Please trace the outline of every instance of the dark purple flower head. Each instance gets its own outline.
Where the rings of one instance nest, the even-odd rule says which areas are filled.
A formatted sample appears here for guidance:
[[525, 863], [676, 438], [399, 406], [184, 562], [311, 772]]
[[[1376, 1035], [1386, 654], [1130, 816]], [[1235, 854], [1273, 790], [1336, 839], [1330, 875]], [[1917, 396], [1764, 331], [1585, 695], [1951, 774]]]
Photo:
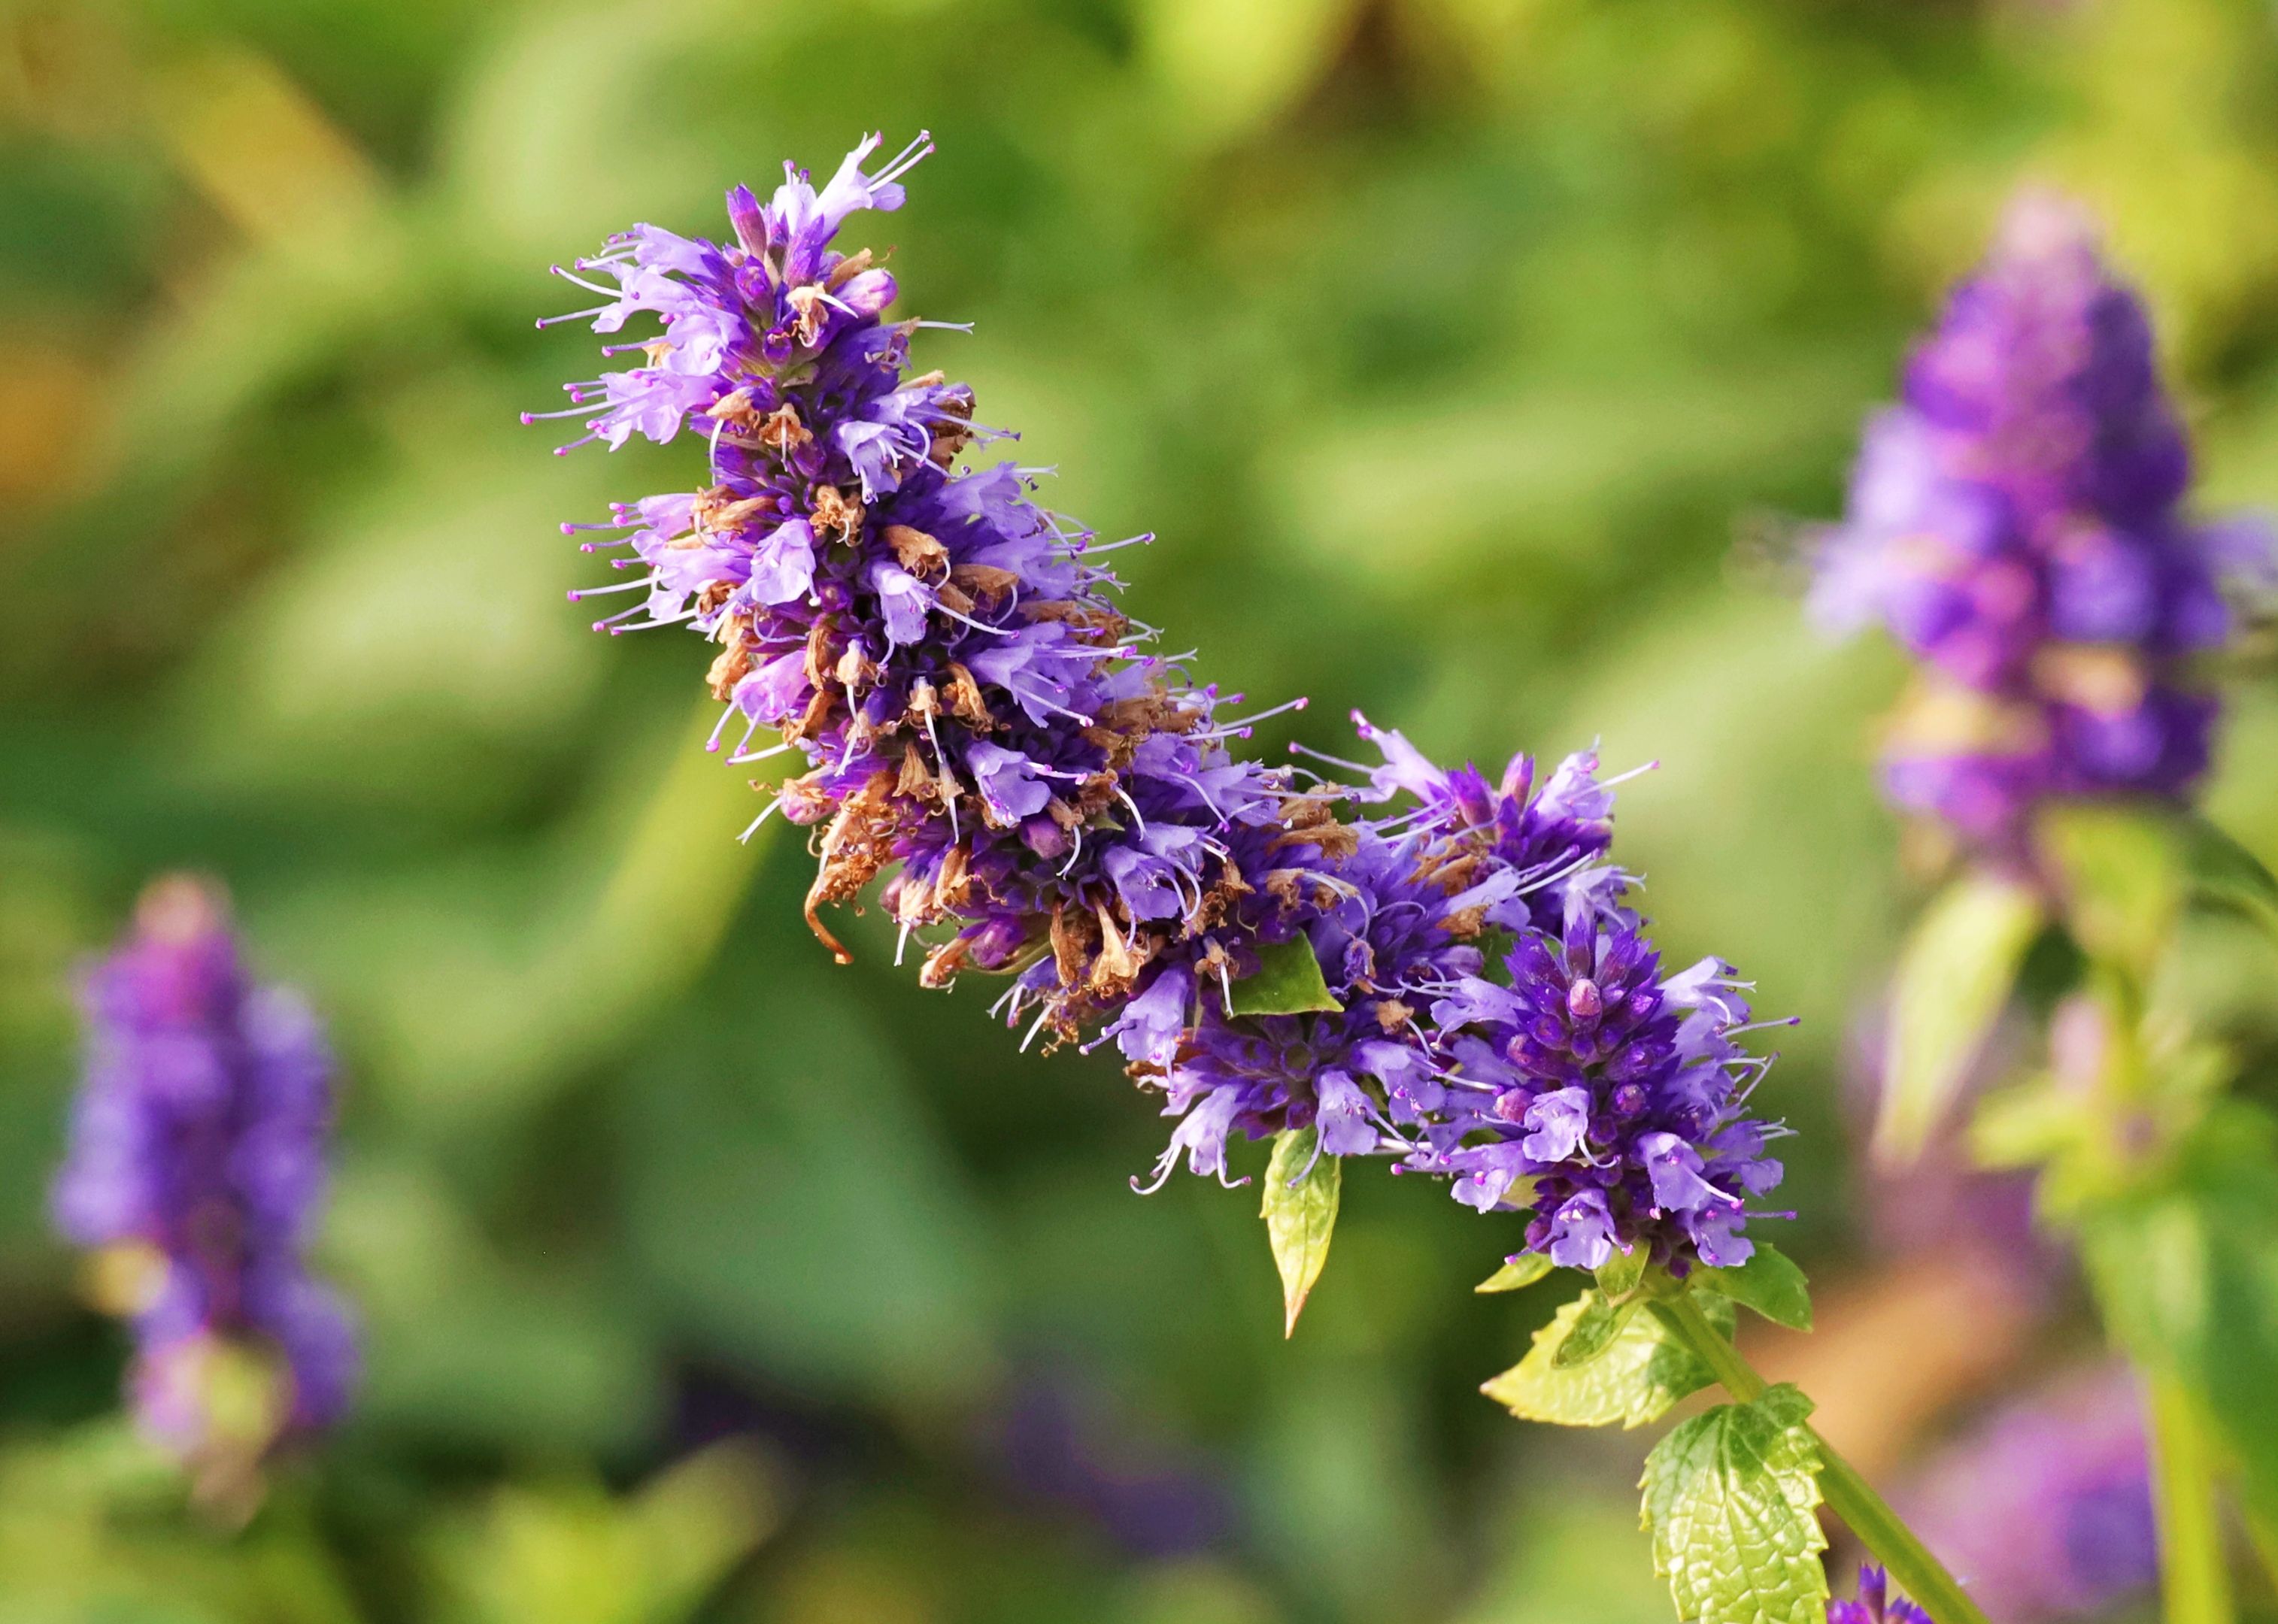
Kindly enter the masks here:
[[70, 1151], [51, 1193], [55, 1222], [67, 1239], [96, 1252], [107, 1305], [132, 1314], [138, 1346], [131, 1383], [145, 1427], [187, 1459], [262, 1452], [279, 1437], [326, 1426], [344, 1411], [357, 1366], [354, 1336], [342, 1304], [307, 1273], [303, 1254], [325, 1182], [325, 1151], [332, 1113], [332, 1062], [315, 1018], [294, 995], [252, 982], [213, 889], [180, 876], [157, 882], [143, 896], [130, 940], [88, 976], [81, 996], [88, 1031], [88, 1069], [73, 1112]]
[[1857, 1599], [1834, 1599], [1828, 1605], [1828, 1624], [1932, 1624], [1929, 1614], [1909, 1599], [1891, 1594], [1884, 1569], [1869, 1563], [1860, 1569]]
[[2190, 477], [2188, 444], [2158, 375], [2152, 332], [2140, 301], [2106, 271], [2085, 220], [2055, 199], [2030, 194], [2014, 207], [1985, 265], [1952, 294], [1940, 324], [1910, 360], [1900, 401], [1870, 423], [1854, 477], [1846, 521], [1823, 543], [1812, 608], [1823, 624], [1840, 630], [1878, 621], [1923, 667], [1915, 690], [1895, 719], [1885, 749], [1886, 786], [1899, 805], [1938, 815], [1982, 850], [2015, 850], [2032, 806], [2052, 797], [2182, 797], [2205, 768], [2215, 705], [2193, 673], [2191, 657], [2221, 645], [2232, 629], [2221, 582], [2269, 554], [2259, 530], [2195, 524], [2180, 508]]
[[[685, 624], [718, 646], [709, 677], [735, 763], [797, 751], [805, 769], [779, 786], [768, 810], [815, 828], [809, 924], [844, 958], [820, 913], [882, 880], [881, 898], [936, 987], [968, 970], [1007, 976], [999, 1010], [1034, 1039], [1112, 1043], [1177, 1121], [1160, 1165], [1227, 1178], [1229, 1140], [1315, 1126], [1327, 1155], [1396, 1155], [1416, 1170], [1464, 1176], [1465, 1200], [1524, 1207], [1514, 1181], [1540, 1181], [1542, 1223], [1599, 1238], [1561, 1244], [1564, 1256], [1646, 1239], [1663, 1258], [1744, 1257], [1740, 1197], [1777, 1178], [1733, 1102], [1733, 1079], [1749, 1067], [1701, 1008], [1738, 1009], [1715, 976], [1660, 981], [1609, 858], [1611, 793], [1587, 752], [1543, 777], [1520, 755], [1493, 784], [1473, 766], [1442, 773], [1394, 732], [1357, 723], [1386, 758], [1360, 787], [1236, 754], [1259, 714], [1227, 721], [1223, 698], [1124, 614], [1093, 532], [1036, 501], [1036, 469], [959, 465], [965, 448], [1000, 436], [975, 427], [972, 392], [934, 373], [909, 376], [909, 343], [924, 323], [885, 317], [895, 286], [836, 234], [853, 210], [899, 206], [902, 174], [930, 149], [922, 137], [886, 167], [865, 172], [872, 137], [819, 193], [795, 170], [769, 202], [731, 191], [725, 244], [638, 227], [570, 275], [608, 300], [583, 314], [610, 333], [638, 310], [662, 322], [639, 370], [570, 386], [592, 438], [701, 437], [707, 468], [702, 490], [621, 505], [610, 526], [633, 606], [600, 624], [612, 630]], [[1481, 1109], [1528, 1066], [1548, 1066], [1618, 1129], [1502, 1174], [1472, 1164], [1519, 1155], [1513, 1122]], [[1463, 999], [1510, 955], [1562, 968], [1560, 1049], [1513, 1059], [1502, 1008]], [[1320, 971], [1320, 1009], [1261, 1014], [1245, 1009], [1240, 984], [1308, 950]]]
[[2029, 1624], [2098, 1616], [2156, 1582], [2159, 1558], [2144, 1422], [2132, 1374], [2122, 1365], [2083, 1373], [2000, 1411], [1938, 1458], [1901, 1506], [1911, 1524], [1992, 1618]]

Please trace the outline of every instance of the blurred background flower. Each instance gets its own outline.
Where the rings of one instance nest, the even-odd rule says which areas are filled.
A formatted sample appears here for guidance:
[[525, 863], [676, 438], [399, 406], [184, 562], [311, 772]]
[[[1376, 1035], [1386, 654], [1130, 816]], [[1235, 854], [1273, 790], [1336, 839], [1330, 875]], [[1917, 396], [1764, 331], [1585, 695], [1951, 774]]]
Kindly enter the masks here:
[[[779, 835], [732, 842], [755, 807], [740, 775], [707, 756], [680, 648], [590, 636], [556, 518], [674, 478], [641, 447], [558, 461], [515, 414], [548, 405], [592, 340], [530, 325], [562, 305], [541, 270], [637, 217], [692, 230], [787, 154], [827, 165], [864, 130], [931, 128], [943, 148], [889, 232], [907, 309], [980, 327], [944, 361], [1059, 478], [1055, 505], [1158, 545], [1128, 556], [1133, 612], [1175, 631], [1227, 687], [1389, 716], [1440, 759], [1601, 745], [1609, 767], [1663, 761], [1624, 792], [1620, 837], [1675, 964], [1713, 949], [1748, 967], [1764, 1008], [1804, 1016], [1758, 1106], [1788, 1119], [1792, 1247], [1823, 1285], [1819, 1333], [1753, 1350], [1800, 1369], [1838, 1445], [1897, 1473], [2093, 1340], [2060, 1269], [1964, 1268], [1876, 1218], [1841, 1125], [1847, 1023], [1875, 997], [1907, 903], [1865, 729], [1903, 680], [1887, 647], [1824, 647], [1801, 620], [1797, 536], [1838, 512], [1861, 422], [2021, 182], [2057, 186], [2101, 217], [2113, 262], [2145, 294], [2213, 512], [2278, 500], [2278, 50], [2265, 8], [2228, 0], [967, 0], [757, 6], [674, 0], [481, 8], [429, 0], [18, 0], [0, 22], [0, 1614], [42, 1619], [958, 1620], [1653, 1620], [1667, 1616], [1634, 1522], [1637, 1442], [1518, 1428], [1475, 1393], [1553, 1304], [1468, 1292], [1514, 1244], [1418, 1180], [1350, 1180], [1334, 1257], [1291, 1345], [1251, 1200], [1184, 1181], [1133, 1198], [1162, 1130], [1106, 1057], [1012, 1058], [978, 997], [921, 994], [892, 972], [891, 921], [850, 920], [854, 968], [835, 969], [797, 923], [806, 858]], [[82, 1303], [42, 1210], [74, 1077], [73, 969], [117, 937], [144, 879], [172, 865], [225, 877], [254, 960], [325, 1011], [346, 1078], [334, 1190], [315, 1262], [357, 1300], [367, 1369], [357, 1409], [234, 1537], [182, 1519], [179, 1482], [114, 1419], [127, 1337]], [[2213, 814], [2278, 861], [2278, 686], [2250, 674], [2216, 742]], [[2230, 943], [2199, 984], [2269, 1064], [2278, 963]]]

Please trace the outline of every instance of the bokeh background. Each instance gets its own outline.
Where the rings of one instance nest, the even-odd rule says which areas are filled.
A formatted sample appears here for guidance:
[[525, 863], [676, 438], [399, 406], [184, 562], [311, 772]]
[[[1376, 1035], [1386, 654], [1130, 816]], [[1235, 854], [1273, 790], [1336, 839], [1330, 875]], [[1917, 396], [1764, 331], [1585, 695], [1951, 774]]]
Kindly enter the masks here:
[[[1663, 764], [1624, 790], [1620, 835], [1674, 957], [1723, 952], [1803, 1021], [1759, 1101], [1792, 1123], [1793, 1241], [1822, 1290], [1822, 1330], [1753, 1350], [1819, 1395], [1826, 1430], [1900, 1491], [1933, 1495], [1954, 1440], [2098, 1356], [2065, 1260], [2030, 1243], [2014, 1191], [1932, 1170], [1878, 1181], [1856, 1154], [1878, 983], [1918, 890], [1870, 782], [1871, 726], [1900, 675], [1887, 649], [1816, 642], [1796, 606], [1799, 540], [1838, 507], [1852, 441], [1904, 347], [2022, 181], [2062, 185], [2094, 206], [2155, 309], [2214, 506], [2278, 501], [2278, 23], [2261, 0], [663, 0], [513, 5], [415, 0], [13, 0], [0, 6], [0, 1616], [9, 1620], [547, 1624], [1660, 1620], [1631, 1488], [1647, 1440], [1524, 1429], [1478, 1395], [1554, 1300], [1471, 1294], [1517, 1239], [1418, 1180], [1353, 1178], [1326, 1280], [1289, 1344], [1251, 1189], [1130, 1193], [1166, 1131], [1107, 1056], [1017, 1056], [978, 987], [918, 993], [873, 915], [837, 971], [798, 921], [807, 859], [781, 829], [734, 844], [757, 801], [699, 744], [703, 650], [687, 637], [595, 638], [562, 590], [593, 576], [555, 525], [685, 480], [684, 446], [553, 458], [516, 416], [591, 369], [591, 335], [531, 323], [577, 301], [543, 273], [632, 219], [715, 232], [721, 188], [836, 160], [863, 130], [936, 134], [905, 212], [857, 224], [896, 259], [907, 310], [977, 325], [922, 344], [1059, 477], [1057, 505], [1156, 545], [1124, 554], [1133, 605], [1228, 688], [1316, 703], [1271, 736], [1342, 750], [1354, 704], [1446, 758], [1602, 744], [1609, 766]], [[334, 1025], [348, 1081], [323, 1256], [364, 1315], [370, 1370], [356, 1417], [239, 1532], [205, 1527], [114, 1414], [124, 1337], [89, 1309], [42, 1212], [75, 1062], [71, 972], [112, 938], [147, 876], [184, 865], [225, 877], [264, 971], [308, 989]], [[2278, 863], [2278, 685], [2243, 675], [2213, 804], [2240, 839]], [[2278, 965], [2230, 957], [2242, 1030], [2269, 1032]]]

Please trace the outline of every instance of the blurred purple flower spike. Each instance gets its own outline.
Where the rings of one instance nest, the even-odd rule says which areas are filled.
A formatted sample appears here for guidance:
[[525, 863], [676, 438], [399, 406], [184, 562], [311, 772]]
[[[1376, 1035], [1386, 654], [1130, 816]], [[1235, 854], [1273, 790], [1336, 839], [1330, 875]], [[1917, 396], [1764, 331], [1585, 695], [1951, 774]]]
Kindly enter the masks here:
[[342, 1302], [307, 1271], [304, 1252], [325, 1184], [325, 1150], [333, 1111], [331, 1057], [315, 1017], [294, 995], [254, 983], [243, 964], [218, 892], [202, 881], [178, 876], [156, 882], [142, 897], [130, 939], [88, 975], [81, 997], [88, 1030], [86, 1076], [73, 1109], [70, 1150], [51, 1192], [55, 1223], [69, 1239], [96, 1253], [91, 1276], [103, 1306], [132, 1316], [137, 1346], [130, 1384], [144, 1428], [168, 1448], [218, 1479], [242, 1478], [276, 1442], [326, 1427], [345, 1411], [358, 1369], [355, 1333]]
[[2019, 851], [2033, 806], [2048, 798], [2118, 796], [2180, 800], [2205, 769], [2217, 703], [2193, 666], [2232, 635], [2225, 583], [2267, 583], [2273, 557], [2269, 529], [2257, 522], [2198, 523], [2182, 511], [2190, 472], [2188, 442], [2159, 377], [2149, 322], [2138, 298], [2108, 272], [2087, 219], [2060, 199], [2030, 193], [2013, 206], [1985, 264], [1952, 293], [1940, 322], [1908, 362], [1900, 401], [1869, 423], [1853, 480], [1847, 516], [1822, 543], [1811, 606], [1821, 625], [1842, 633], [1878, 621], [1922, 666], [1884, 743], [1885, 789], [1901, 808], [1936, 815], [1973, 846], [1997, 855]]

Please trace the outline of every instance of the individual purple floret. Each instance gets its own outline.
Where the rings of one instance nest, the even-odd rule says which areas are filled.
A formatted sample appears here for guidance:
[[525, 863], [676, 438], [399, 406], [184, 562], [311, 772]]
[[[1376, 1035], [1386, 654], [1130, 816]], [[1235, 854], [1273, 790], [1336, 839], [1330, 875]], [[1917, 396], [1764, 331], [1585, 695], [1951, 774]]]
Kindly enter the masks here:
[[1858, 1598], [1831, 1600], [1827, 1611], [1829, 1624], [1932, 1624], [1928, 1613], [1913, 1601], [1891, 1594], [1884, 1568], [1869, 1564], [1862, 1566], [1858, 1575]]
[[[958, 466], [960, 451], [1003, 436], [975, 426], [972, 392], [934, 373], [907, 376], [917, 321], [886, 319], [895, 283], [868, 255], [832, 246], [851, 211], [899, 207], [903, 177], [931, 148], [923, 136], [883, 166], [866, 171], [879, 138], [865, 140], [820, 191], [795, 168], [765, 204], [740, 187], [728, 195], [733, 240], [722, 245], [639, 225], [565, 274], [605, 301], [578, 314], [614, 334], [637, 312], [656, 316], [662, 333], [616, 345], [646, 364], [570, 386], [589, 440], [701, 438], [703, 488], [623, 505], [589, 551], [623, 549], [631, 606], [598, 623], [612, 631], [685, 624], [719, 646], [709, 678], [736, 764], [798, 751], [805, 769], [775, 789], [766, 812], [816, 829], [808, 923], [843, 960], [821, 909], [857, 899], [873, 881], [931, 987], [973, 970], [1009, 978], [998, 1008], [1033, 1040], [1114, 1044], [1175, 1122], [1156, 1181], [1177, 1166], [1227, 1178], [1228, 1140], [1314, 1127], [1324, 1154], [1395, 1155], [1413, 1170], [1457, 1176], [1465, 1201], [1533, 1214], [1528, 1242], [1576, 1263], [1641, 1243], [1674, 1267], [1746, 1258], [1742, 1202], [1777, 1181], [1738, 1086], [1762, 1066], [1731, 1043], [1747, 1013], [1721, 964], [1663, 980], [1609, 859], [1611, 792], [1584, 754], [1540, 780], [1523, 756], [1493, 785], [1473, 767], [1441, 773], [1395, 733], [1358, 724], [1386, 759], [1350, 784], [1235, 755], [1255, 722], [1305, 702], [1224, 721], [1221, 698], [1122, 611], [1094, 533], [1035, 501], [1035, 469]], [[1261, 1009], [1252, 989], [1310, 954], [1308, 971]], [[1539, 1033], [1555, 994], [1559, 1031]]]
[[180, 876], [156, 882], [141, 898], [131, 938], [87, 977], [81, 996], [88, 1033], [87, 1073], [73, 1114], [70, 1151], [51, 1193], [55, 1222], [70, 1240], [97, 1251], [95, 1274], [106, 1306], [132, 1315], [137, 1348], [129, 1383], [145, 1430], [187, 1460], [213, 1468], [246, 1466], [281, 1438], [325, 1427], [344, 1411], [358, 1366], [354, 1334], [342, 1303], [308, 1273], [303, 1253], [325, 1183], [325, 1150], [332, 1114], [332, 1060], [315, 1018], [295, 995], [251, 981], [215, 890]]
[[2181, 797], [2205, 768], [2217, 702], [2194, 669], [2194, 658], [2225, 643], [2233, 621], [2221, 590], [2226, 575], [2267, 566], [2267, 540], [2256, 526], [2198, 524], [2181, 508], [2190, 475], [2188, 443], [2158, 375], [2151, 329], [2140, 301], [2106, 270], [2088, 223], [2061, 202], [2030, 194], [2013, 208], [1985, 264], [1952, 294], [1940, 324], [1910, 359], [1900, 401], [1870, 423], [1853, 478], [1846, 521], [1823, 541], [1811, 607], [1823, 624], [1841, 631], [1879, 621], [1923, 667], [1884, 744], [1884, 784], [1901, 808], [1937, 815], [1981, 850], [2018, 852], [2034, 805], [2053, 797]]
[[2133, 1376], [2123, 1365], [2083, 1373], [2000, 1412], [1936, 1459], [1901, 1508], [1924, 1542], [1967, 1586], [1989, 1617], [2017, 1624], [2096, 1617], [2152, 1587], [2158, 1576], [2158, 1551], [2144, 1421]]

